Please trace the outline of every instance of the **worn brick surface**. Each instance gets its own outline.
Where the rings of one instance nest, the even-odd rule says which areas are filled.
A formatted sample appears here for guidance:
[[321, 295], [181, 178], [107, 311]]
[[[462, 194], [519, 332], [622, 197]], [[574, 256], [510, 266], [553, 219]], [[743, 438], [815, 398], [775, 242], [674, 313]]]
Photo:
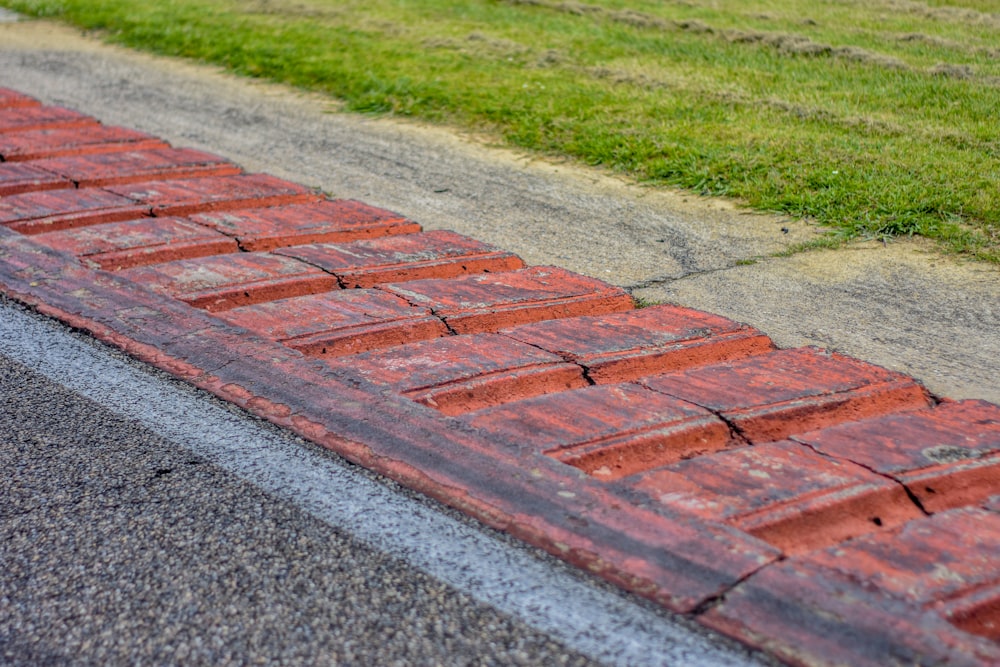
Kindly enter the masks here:
[[590, 482], [577, 471], [541, 454], [509, 449], [393, 393], [364, 388], [288, 348], [223, 323], [217, 317], [140, 287], [116, 274], [98, 274], [27, 238], [0, 228], [4, 262], [0, 262], [0, 283], [7, 293], [31, 300], [43, 298], [40, 308], [151, 363], [335, 451], [353, 461], [443, 501], [604, 578], [638, 592], [671, 609], [687, 613], [777, 557], [775, 548], [728, 526], [653, 513], [640, 508], [617, 506], [598, 481]]
[[0, 109], [17, 107], [40, 106], [41, 104], [38, 100], [34, 98], [14, 90], [0, 87]]
[[604, 480], [614, 479], [675, 462], [683, 458], [718, 450], [733, 444], [730, 431], [722, 421], [697, 406], [630, 384], [596, 386], [532, 398], [473, 413], [463, 418], [470, 424], [506, 440], [537, 450]]
[[727, 522], [792, 554], [806, 552], [923, 516], [901, 485], [854, 464], [825, 457], [798, 443], [784, 441], [711, 454], [683, 461], [643, 475], [633, 486], [646, 493], [656, 502], [713, 520]]
[[[914, 380], [846, 357], [809, 349], [772, 352], [766, 336], [723, 318], [670, 306], [635, 311], [625, 292], [577, 274], [546, 267], [378, 285], [378, 289], [339, 290], [336, 276], [292, 257], [251, 251], [303, 244], [343, 242], [420, 230], [401, 216], [353, 202], [327, 201], [297, 186], [268, 177], [228, 176], [106, 186], [134, 193], [141, 203], [98, 188], [21, 192], [0, 198], [0, 290], [260, 416], [658, 603], [797, 664], [1000, 664], [1000, 579], [997, 575], [1000, 495], [996, 480], [996, 406], [974, 401], [934, 403]], [[0, 133], [0, 156], [9, 162], [75, 152], [81, 154], [165, 148], [153, 138], [89, 123], [78, 128]], [[102, 273], [89, 267], [105, 256], [170, 258], [207, 233], [209, 246], [222, 238], [225, 254]], [[552, 381], [554, 368], [603, 384], [571, 389]], [[192, 220], [172, 220], [170, 212], [205, 210]], [[435, 405], [452, 417], [417, 404]]]
[[36, 166], [20, 163], [0, 163], [0, 197], [4, 197], [22, 193], [74, 187], [74, 184], [69, 180], [55, 175]]
[[727, 595], [724, 603], [708, 612], [703, 619], [710, 625], [789, 658], [809, 657], [809, 664], [864, 664], [888, 664], [892, 659], [901, 664], [999, 664], [1000, 645], [995, 642], [998, 623], [997, 584], [1000, 579], [1000, 516], [980, 509], [963, 508], [908, 522], [894, 529], [865, 536], [762, 571]]
[[0, 198], [0, 224], [23, 234], [35, 234], [95, 224], [140, 218], [150, 214], [149, 208], [125, 197], [98, 189], [63, 189], [43, 192], [35, 192]]
[[74, 128], [89, 125], [95, 125], [99, 122], [93, 117], [65, 108], [54, 106], [20, 106], [16, 107], [0, 108], [0, 134], [22, 132], [41, 129]]
[[107, 190], [150, 206], [156, 216], [181, 215], [203, 212], [244, 208], [276, 206], [318, 200], [319, 196], [309, 189], [279, 178], [262, 174], [249, 174], [148, 182], [107, 186]]
[[845, 544], [810, 555], [806, 560], [854, 581], [865, 581], [868, 585], [895, 597], [927, 606], [933, 606], [1000, 583], [1000, 515], [975, 508], [959, 508], [910, 522], [891, 531], [869, 535]]
[[803, 348], [780, 351], [642, 380], [644, 385], [658, 391], [690, 401], [720, 414], [752, 442], [772, 441], [828, 425], [894, 411], [927, 407], [930, 399], [924, 389], [913, 379], [849, 357], [812, 348]]
[[131, 150], [148, 150], [168, 147], [167, 143], [153, 136], [130, 129], [100, 125], [91, 125], [79, 128], [39, 130], [7, 134], [0, 134], [0, 159], [10, 162], [44, 159], [63, 156], [104, 153]]
[[386, 386], [407, 397], [451, 415], [455, 415], [532, 396], [587, 386], [580, 367], [563, 361], [560, 357], [495, 334], [477, 334], [465, 336], [451, 336], [347, 357], [331, 362], [331, 366], [360, 376], [373, 383]]
[[475, 273], [507, 271], [524, 268], [524, 263], [514, 254], [450, 231], [438, 230], [342, 244], [317, 244], [283, 249], [276, 252], [306, 261], [334, 274], [345, 288], [365, 288], [384, 283], [436, 278], [446, 278]]
[[418, 224], [398, 214], [352, 200], [325, 200], [314, 203], [277, 207], [264, 210], [250, 210], [200, 214], [192, 216], [193, 220], [236, 238], [244, 250], [251, 251], [271, 250], [280, 247], [314, 243], [341, 242], [399, 234], [407, 234], [422, 231]]
[[765, 567], [724, 596], [723, 602], [700, 617], [703, 624], [772, 654], [792, 665], [882, 667], [886, 665], [959, 665], [971, 667], [1000, 664], [1000, 648], [987, 638], [962, 631], [939, 614], [888, 596], [865, 586], [863, 581], [853, 581], [836, 576], [822, 568], [792, 560]]
[[260, 302], [338, 289], [336, 278], [317, 268], [291, 258], [261, 253], [239, 253], [227, 255], [183, 260], [150, 266], [123, 270], [122, 275], [129, 279], [180, 299], [194, 306], [211, 311], [219, 311]]
[[663, 305], [596, 317], [585, 317], [540, 322], [500, 331], [506, 335], [560, 355], [587, 368], [589, 377], [596, 383], [612, 383], [632, 380], [644, 376], [734, 359], [772, 350], [773, 346], [769, 338], [757, 330], [716, 315], [677, 306]]
[[106, 270], [116, 270], [182, 259], [237, 252], [238, 248], [234, 240], [222, 234], [180, 218], [146, 218], [127, 222], [109, 223], [62, 231], [40, 234], [35, 237], [37, 241], [80, 257], [90, 264]]
[[377, 290], [357, 289], [295, 297], [234, 309], [217, 314], [223, 319], [261, 334], [311, 356], [335, 357], [447, 335], [447, 330], [440, 319], [431, 315], [429, 310], [412, 306], [403, 299]]
[[632, 300], [624, 291], [598, 280], [555, 267], [532, 267], [527, 269], [502, 273], [466, 276], [450, 279], [418, 280], [400, 284], [390, 284], [382, 287], [418, 305], [428, 307], [444, 319], [456, 333], [492, 332], [505, 327], [541, 320], [621, 311], [633, 308]]
[[73, 181], [81, 187], [89, 187], [159, 179], [173, 179], [194, 177], [232, 175], [240, 173], [239, 167], [223, 158], [201, 151], [189, 149], [157, 148], [158, 149], [99, 153], [46, 159], [33, 162], [37, 166]]
[[837, 426], [796, 437], [824, 454], [854, 461], [884, 475], [889, 475], [906, 485], [926, 510], [933, 512], [978, 502], [1000, 491], [1000, 406], [982, 401], [946, 402], [930, 410], [886, 416]]

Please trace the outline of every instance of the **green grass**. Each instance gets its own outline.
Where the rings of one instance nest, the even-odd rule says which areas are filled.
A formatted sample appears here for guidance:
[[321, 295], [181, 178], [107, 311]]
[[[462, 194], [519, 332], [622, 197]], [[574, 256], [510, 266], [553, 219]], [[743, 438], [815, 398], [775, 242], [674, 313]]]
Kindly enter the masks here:
[[939, 241], [944, 248], [1000, 264], [1000, 3], [995, 0], [725, 0], [678, 2], [659, 0], [341, 0], [0, 0], [0, 4], [24, 13], [59, 18], [133, 47], [220, 64], [240, 73], [284, 82], [333, 95], [354, 111], [403, 115], [483, 131], [511, 145], [622, 171], [639, 180], [741, 199], [751, 207], [815, 219], [841, 238], [919, 235]]

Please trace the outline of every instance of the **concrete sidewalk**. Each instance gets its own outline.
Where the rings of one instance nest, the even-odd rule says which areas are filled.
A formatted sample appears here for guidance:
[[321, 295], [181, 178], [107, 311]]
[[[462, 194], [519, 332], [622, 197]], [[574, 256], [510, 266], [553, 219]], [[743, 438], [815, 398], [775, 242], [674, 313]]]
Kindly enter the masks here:
[[144, 130], [178, 145], [206, 149], [232, 159], [249, 171], [267, 172], [322, 189], [336, 197], [358, 199], [402, 213], [429, 229], [451, 229], [516, 252], [530, 264], [554, 264], [622, 286], [644, 300], [672, 302], [721, 314], [763, 329], [781, 347], [816, 344], [918, 377], [935, 394], [1000, 402], [1000, 268], [941, 255], [922, 241], [857, 243], [840, 250], [811, 252], [784, 258], [767, 257], [819, 233], [807, 224], [744, 211], [727, 202], [630, 185], [608, 173], [542, 160], [491, 146], [482, 140], [408, 122], [338, 114], [333, 102], [282, 87], [227, 76], [214, 68], [145, 55], [105, 45], [74, 30], [45, 22], [0, 23], [0, 84], [100, 117], [104, 122]]

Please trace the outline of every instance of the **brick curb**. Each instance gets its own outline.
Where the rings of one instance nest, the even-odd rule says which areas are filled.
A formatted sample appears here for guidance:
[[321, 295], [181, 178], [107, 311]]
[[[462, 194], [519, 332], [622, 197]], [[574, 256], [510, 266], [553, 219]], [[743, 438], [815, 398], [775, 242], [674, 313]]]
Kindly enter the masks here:
[[1000, 407], [980, 401], [953, 402], [930, 396], [916, 380], [854, 359], [816, 349], [776, 350], [763, 333], [714, 315], [670, 305], [636, 310], [627, 294], [610, 285], [554, 267], [527, 267], [511, 253], [450, 232], [426, 232], [401, 216], [356, 202], [337, 201], [268, 175], [248, 175], [219, 157], [181, 149], [0, 88], [0, 288], [7, 294], [296, 433], [639, 594], [795, 664], [884, 664], [888, 662], [984, 664], [1000, 660]]

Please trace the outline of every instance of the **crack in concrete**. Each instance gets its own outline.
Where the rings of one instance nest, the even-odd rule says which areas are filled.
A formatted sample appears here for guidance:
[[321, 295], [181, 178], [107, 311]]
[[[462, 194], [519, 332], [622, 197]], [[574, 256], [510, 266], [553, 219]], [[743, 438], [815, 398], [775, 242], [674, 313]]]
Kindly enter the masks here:
[[[750, 264], [740, 262], [749, 262], [750, 260], [740, 260], [735, 263], [720, 267], [686, 272], [679, 276], [659, 276], [621, 286], [621, 288], [630, 293], [636, 290], [642, 289], [653, 288], [702, 276], [725, 272], [745, 266], [749, 266]], [[764, 259], [763, 257], [750, 258], [755, 263]]]

